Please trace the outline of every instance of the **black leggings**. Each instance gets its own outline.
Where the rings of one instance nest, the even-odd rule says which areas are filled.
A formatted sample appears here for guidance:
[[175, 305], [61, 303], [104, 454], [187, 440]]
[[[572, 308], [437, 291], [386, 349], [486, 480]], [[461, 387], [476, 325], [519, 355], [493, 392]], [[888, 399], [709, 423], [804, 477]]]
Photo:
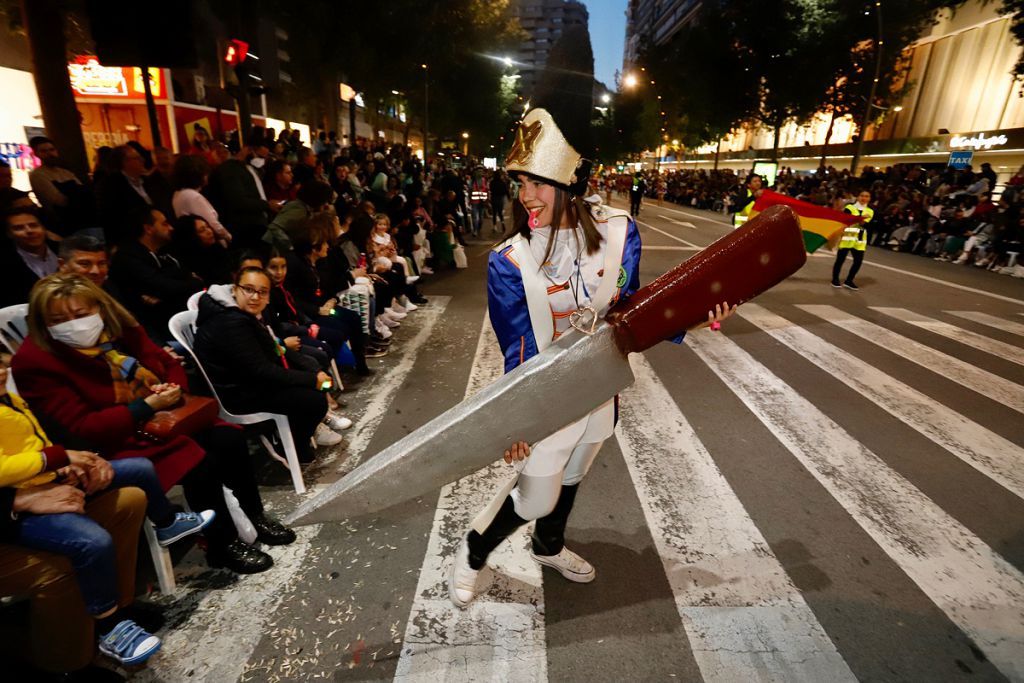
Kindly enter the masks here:
[[228, 410], [239, 413], [268, 412], [286, 415], [289, 420], [290, 428], [299, 458], [309, 460], [312, 456], [310, 440], [318, 425], [326, 415], [328, 406], [325, 394], [312, 387], [286, 386], [230, 397], [225, 403]]
[[845, 282], [852, 284], [859, 270], [864, 257], [864, 251], [855, 249], [846, 248], [842, 248], [838, 250], [833, 269], [832, 278], [833, 283], [838, 284], [842, 266], [848, 253], [852, 252], [853, 262]]

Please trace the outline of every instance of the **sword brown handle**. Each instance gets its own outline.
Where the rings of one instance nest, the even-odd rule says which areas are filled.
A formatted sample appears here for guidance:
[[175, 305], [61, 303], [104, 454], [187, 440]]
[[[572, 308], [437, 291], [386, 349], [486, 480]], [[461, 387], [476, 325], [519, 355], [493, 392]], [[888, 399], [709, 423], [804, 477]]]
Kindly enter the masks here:
[[774, 205], [686, 261], [678, 265], [612, 308], [605, 319], [615, 328], [616, 343], [624, 353], [641, 352], [664, 340], [672, 338], [707, 320], [708, 311], [724, 301], [731, 305], [746, 302], [780, 282], [801, 268], [807, 258], [797, 215], [788, 206]]

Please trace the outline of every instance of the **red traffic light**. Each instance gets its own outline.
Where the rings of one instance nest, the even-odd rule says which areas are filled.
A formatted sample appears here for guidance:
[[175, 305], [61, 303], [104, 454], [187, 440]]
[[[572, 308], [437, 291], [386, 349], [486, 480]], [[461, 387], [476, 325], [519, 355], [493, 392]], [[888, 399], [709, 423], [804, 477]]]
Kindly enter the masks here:
[[239, 40], [229, 40], [227, 46], [224, 61], [231, 66], [236, 66], [244, 62], [248, 54], [249, 46], [247, 42]]

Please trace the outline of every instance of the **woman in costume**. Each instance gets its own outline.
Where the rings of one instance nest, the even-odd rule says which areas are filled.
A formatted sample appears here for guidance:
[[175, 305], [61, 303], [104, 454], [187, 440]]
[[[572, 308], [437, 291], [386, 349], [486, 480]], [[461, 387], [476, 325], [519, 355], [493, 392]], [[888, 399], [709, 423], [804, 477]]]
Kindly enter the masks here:
[[[584, 198], [591, 166], [566, 139], [548, 110], [533, 107], [521, 123], [506, 163], [507, 172], [520, 184], [509, 235], [490, 253], [488, 279], [489, 316], [503, 353], [506, 373], [530, 359], [564, 334], [587, 328], [611, 305], [639, 289], [640, 233], [626, 212], [603, 206], [598, 196]], [[585, 416], [532, 446], [518, 441], [504, 453], [506, 462], [527, 460], [521, 471], [475, 519], [454, 560], [449, 583], [449, 595], [455, 606], [466, 607], [478, 593], [477, 578], [490, 553], [517, 528], [535, 519], [531, 556], [540, 564], [552, 567], [573, 582], [588, 583], [596, 577], [595, 568], [564, 545], [564, 532], [579, 486], [604, 442], [612, 434], [616, 417], [615, 398]], [[733, 313], [724, 302], [709, 314], [709, 324], [715, 324]]]

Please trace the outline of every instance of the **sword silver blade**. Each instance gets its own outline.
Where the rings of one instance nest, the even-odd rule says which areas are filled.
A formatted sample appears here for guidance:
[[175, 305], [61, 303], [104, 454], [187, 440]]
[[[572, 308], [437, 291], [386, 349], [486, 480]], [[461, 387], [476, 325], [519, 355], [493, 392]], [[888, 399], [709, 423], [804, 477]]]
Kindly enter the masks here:
[[584, 416], [635, 381], [626, 357], [616, 346], [611, 327], [604, 323], [589, 337], [576, 332], [565, 335], [547, 349], [503, 377], [372, 457], [297, 509], [286, 521], [293, 526], [320, 523], [373, 513], [437, 490], [496, 461], [514, 441], [537, 442]]

